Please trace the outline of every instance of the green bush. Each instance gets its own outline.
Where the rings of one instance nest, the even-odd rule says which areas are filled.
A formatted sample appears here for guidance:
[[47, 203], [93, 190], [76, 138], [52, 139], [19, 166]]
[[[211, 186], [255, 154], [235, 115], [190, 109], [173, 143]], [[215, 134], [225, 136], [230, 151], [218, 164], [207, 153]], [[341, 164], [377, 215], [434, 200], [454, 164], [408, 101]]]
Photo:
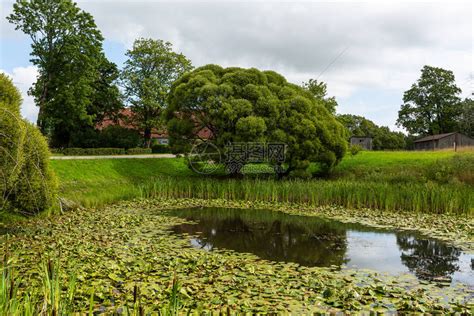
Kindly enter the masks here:
[[150, 148], [130, 148], [128, 149], [127, 149], [126, 153], [130, 155], [146, 154], [150, 154], [152, 153], [152, 149]]
[[362, 149], [363, 148], [359, 145], [352, 145], [351, 144], [350, 149], [351, 156], [354, 156], [358, 154]]
[[11, 198], [11, 205], [16, 211], [26, 215], [32, 215], [40, 212], [52, 206], [54, 201], [58, 185], [52, 170], [49, 165], [49, 160], [50, 154], [48, 148], [47, 142], [39, 130], [32, 124], [25, 122], [26, 136], [24, 146], [24, 162], [21, 169], [21, 172], [12, 191]]
[[21, 95], [12, 82], [6, 75], [0, 73], [0, 195], [0, 209], [23, 214], [34, 214], [47, 209], [51, 207], [57, 190], [57, 181], [49, 166], [49, 152], [46, 140], [35, 127], [21, 118], [20, 111]]
[[66, 148], [62, 151], [64, 155], [75, 156], [97, 155], [123, 155], [126, 153], [124, 148]]
[[152, 151], [152, 153], [171, 153], [171, 149], [170, 146], [166, 145], [158, 144], [156, 144], [151, 147]]

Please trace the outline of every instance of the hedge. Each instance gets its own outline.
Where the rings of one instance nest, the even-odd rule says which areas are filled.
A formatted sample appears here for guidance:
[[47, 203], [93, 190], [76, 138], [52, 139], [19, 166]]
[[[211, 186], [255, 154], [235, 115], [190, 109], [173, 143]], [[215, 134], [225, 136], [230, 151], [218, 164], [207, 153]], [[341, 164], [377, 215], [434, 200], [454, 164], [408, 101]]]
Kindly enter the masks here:
[[170, 146], [166, 145], [158, 144], [156, 144], [151, 147], [152, 153], [171, 153], [171, 150]]
[[130, 155], [148, 154], [152, 154], [152, 149], [150, 148], [131, 148], [127, 149], [126, 153]]
[[65, 155], [75, 156], [96, 155], [123, 155], [126, 153], [124, 148], [66, 148], [61, 152]]

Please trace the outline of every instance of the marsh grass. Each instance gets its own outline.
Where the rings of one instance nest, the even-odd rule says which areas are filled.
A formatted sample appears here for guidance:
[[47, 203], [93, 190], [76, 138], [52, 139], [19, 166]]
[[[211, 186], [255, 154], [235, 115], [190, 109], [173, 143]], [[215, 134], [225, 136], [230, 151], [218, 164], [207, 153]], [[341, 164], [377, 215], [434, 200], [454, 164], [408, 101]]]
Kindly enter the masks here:
[[367, 208], [383, 210], [428, 213], [447, 213], [461, 215], [472, 215], [474, 202], [471, 188], [461, 185], [453, 185], [447, 186], [429, 182], [424, 184], [412, 183], [395, 184], [391, 183], [362, 182], [341, 180], [335, 181], [313, 180], [314, 181], [294, 180], [282, 181], [270, 180], [198, 179], [163, 177], [151, 185], [141, 187], [141, 198], [157, 197], [164, 198], [185, 198], [237, 200], [294, 203], [303, 203], [316, 206], [327, 205], [336, 205], [348, 208]]

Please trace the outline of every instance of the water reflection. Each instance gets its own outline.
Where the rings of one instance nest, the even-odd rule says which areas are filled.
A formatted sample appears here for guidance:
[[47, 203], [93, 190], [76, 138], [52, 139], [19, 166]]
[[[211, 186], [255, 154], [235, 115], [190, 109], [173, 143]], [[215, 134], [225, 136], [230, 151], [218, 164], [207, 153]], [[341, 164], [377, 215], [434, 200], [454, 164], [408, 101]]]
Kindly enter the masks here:
[[294, 262], [307, 266], [331, 266], [372, 269], [395, 274], [410, 272], [420, 279], [444, 281], [449, 282], [453, 280], [474, 286], [474, 272], [471, 266], [472, 256], [463, 253], [457, 249], [435, 240], [425, 238], [414, 233], [385, 231], [355, 224], [346, 224], [335, 221], [325, 220], [314, 217], [297, 216], [265, 210], [204, 208], [202, 209], [171, 210], [169, 214], [197, 222], [197, 224], [184, 224], [173, 227], [173, 232], [179, 234], [186, 233], [193, 236], [191, 243], [195, 247], [211, 250], [219, 248], [252, 253], [264, 259], [276, 261]]

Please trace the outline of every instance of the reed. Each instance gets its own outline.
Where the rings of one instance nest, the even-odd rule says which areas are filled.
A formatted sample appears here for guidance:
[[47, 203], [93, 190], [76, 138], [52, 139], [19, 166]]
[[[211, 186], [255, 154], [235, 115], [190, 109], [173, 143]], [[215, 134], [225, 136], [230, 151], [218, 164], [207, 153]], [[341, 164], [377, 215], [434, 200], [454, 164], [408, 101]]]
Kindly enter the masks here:
[[185, 198], [238, 200], [295, 203], [302, 203], [315, 206], [334, 205], [355, 209], [366, 208], [382, 210], [414, 212], [419, 213], [451, 214], [472, 216], [474, 212], [474, 199], [471, 187], [460, 184], [441, 185], [433, 182], [419, 183], [360, 182], [341, 180], [332, 181], [316, 180], [307, 181], [303, 180], [290, 180], [284, 181], [253, 179], [239, 180], [232, 179], [189, 178], [162, 177], [152, 184], [140, 186], [140, 197], [145, 198]]

